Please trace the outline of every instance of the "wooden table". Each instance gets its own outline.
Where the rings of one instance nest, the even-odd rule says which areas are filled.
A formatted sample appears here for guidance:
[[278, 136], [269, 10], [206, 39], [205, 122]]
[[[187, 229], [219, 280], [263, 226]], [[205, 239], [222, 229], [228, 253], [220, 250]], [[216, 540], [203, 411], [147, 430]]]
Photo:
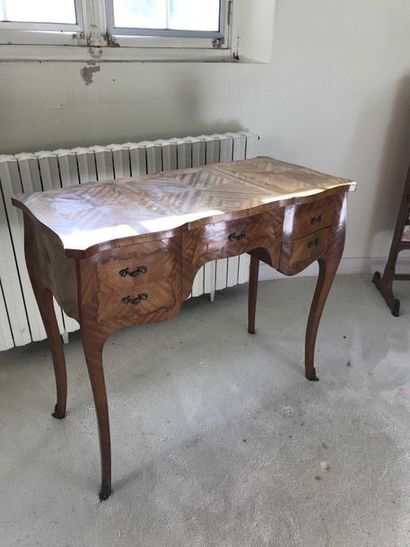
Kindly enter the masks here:
[[67, 384], [64, 351], [54, 311], [53, 294], [67, 315], [78, 320], [97, 414], [101, 457], [101, 501], [111, 494], [111, 453], [108, 406], [102, 359], [104, 341], [113, 332], [126, 326], [162, 321], [175, 316], [190, 293], [195, 274], [202, 265], [209, 261], [247, 253], [251, 254], [248, 317], [248, 333], [255, 334], [255, 314], [259, 264], [261, 260], [286, 275], [295, 275], [317, 259], [319, 266], [319, 276], [308, 319], [305, 347], [305, 377], [317, 381], [314, 365], [314, 348], [320, 317], [342, 255], [344, 245], [347, 192], [354, 189], [356, 183], [265, 157], [116, 181], [101, 182], [15, 197], [12, 203], [24, 211], [25, 255], [29, 274], [50, 344], [57, 386], [57, 402], [52, 416], [60, 419], [65, 416]]

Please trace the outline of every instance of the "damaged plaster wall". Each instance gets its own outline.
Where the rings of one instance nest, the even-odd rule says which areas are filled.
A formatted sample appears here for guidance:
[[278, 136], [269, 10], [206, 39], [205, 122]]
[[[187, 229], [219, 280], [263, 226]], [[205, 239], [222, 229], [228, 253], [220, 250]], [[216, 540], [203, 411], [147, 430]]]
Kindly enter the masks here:
[[85, 66], [81, 68], [80, 73], [82, 79], [86, 86], [92, 85], [93, 81], [93, 77], [95, 73], [100, 71], [100, 65], [98, 65], [96, 61], [88, 61], [86, 65]]

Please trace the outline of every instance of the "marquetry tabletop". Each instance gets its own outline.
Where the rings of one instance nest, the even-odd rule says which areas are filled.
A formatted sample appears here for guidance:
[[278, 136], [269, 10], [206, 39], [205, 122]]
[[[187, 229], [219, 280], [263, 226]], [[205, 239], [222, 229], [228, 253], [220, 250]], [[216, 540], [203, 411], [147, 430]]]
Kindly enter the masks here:
[[15, 196], [13, 202], [35, 220], [44, 225], [58, 236], [65, 250], [81, 251], [105, 242], [133, 236], [138, 236], [171, 230], [201, 219], [228, 214], [233, 218], [250, 209], [257, 209], [273, 202], [282, 202], [287, 205], [297, 198], [311, 196], [324, 191], [343, 186], [354, 189], [354, 183], [350, 180], [324, 174], [314, 170], [266, 157], [259, 157], [243, 161], [216, 164], [200, 168], [163, 172], [142, 177], [90, 183], [26, 195]]

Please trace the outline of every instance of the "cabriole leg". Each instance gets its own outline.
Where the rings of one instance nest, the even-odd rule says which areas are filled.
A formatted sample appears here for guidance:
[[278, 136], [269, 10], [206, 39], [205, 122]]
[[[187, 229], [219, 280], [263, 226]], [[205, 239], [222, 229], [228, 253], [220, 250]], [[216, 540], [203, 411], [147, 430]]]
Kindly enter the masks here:
[[52, 293], [43, 286], [41, 275], [41, 270], [38, 262], [37, 257], [34, 235], [31, 230], [29, 224], [30, 220], [25, 217], [24, 221], [25, 233], [25, 257], [29, 275], [34, 293], [40, 312], [50, 347], [55, 375], [57, 394], [57, 401], [52, 417], [59, 419], [65, 418], [66, 413], [67, 387], [67, 378], [63, 342], [60, 333], [55, 313]]
[[105, 340], [92, 335], [82, 328], [81, 331], [81, 338], [85, 356], [94, 399], [96, 413], [98, 425], [101, 462], [101, 487], [99, 495], [101, 501], [106, 500], [109, 496], [111, 492], [111, 453], [110, 432], [108, 406], [107, 395], [102, 361], [103, 347]]
[[317, 333], [320, 320], [327, 297], [332, 284], [342, 256], [343, 246], [339, 249], [334, 250], [324, 257], [318, 260], [319, 266], [319, 275], [315, 291], [310, 310], [306, 332], [305, 345], [305, 375], [308, 380], [318, 381], [314, 365], [314, 355]]
[[56, 319], [52, 293], [48, 290], [44, 290], [42, 296], [43, 304], [38, 306], [44, 310], [41, 314], [50, 345], [56, 381], [57, 401], [52, 416], [57, 419], [61, 419], [65, 417], [66, 413], [67, 391], [67, 377], [63, 344], [62, 338], [60, 334], [58, 324]]

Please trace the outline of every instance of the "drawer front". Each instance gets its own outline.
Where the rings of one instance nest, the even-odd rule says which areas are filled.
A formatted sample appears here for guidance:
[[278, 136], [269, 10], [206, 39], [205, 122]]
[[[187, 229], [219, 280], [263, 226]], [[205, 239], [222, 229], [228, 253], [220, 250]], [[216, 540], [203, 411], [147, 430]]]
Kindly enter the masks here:
[[278, 261], [280, 249], [281, 234], [284, 210], [279, 208], [270, 212], [239, 219], [211, 224], [199, 229], [193, 230], [188, 236], [194, 246], [192, 262], [197, 265], [201, 265], [207, 261], [235, 256], [239, 255], [260, 247], [268, 249], [274, 263]]
[[294, 241], [283, 242], [280, 259], [280, 265], [279, 270], [286, 275], [293, 275], [301, 271], [318, 259], [325, 255], [331, 244], [334, 243], [336, 231], [335, 227], [329, 227], [316, 232], [305, 237]]
[[97, 262], [96, 269], [98, 281], [97, 308], [97, 321], [114, 320], [118, 318], [141, 316], [163, 312], [168, 312], [179, 303], [182, 287], [181, 237], [169, 238], [171, 239], [148, 242], [133, 246], [120, 248], [109, 252], [107, 257]]
[[142, 284], [138, 289], [108, 292], [107, 290], [102, 290], [98, 296], [98, 321], [114, 320], [129, 317], [139, 317], [143, 318], [148, 315], [168, 312], [178, 305], [180, 292], [176, 283], [164, 281], [160, 281], [154, 284]]
[[110, 252], [107, 258], [99, 261], [97, 265], [97, 274], [100, 291], [107, 292], [118, 291], [123, 292], [136, 290], [143, 285], [165, 279], [175, 271], [179, 270], [181, 247], [176, 237], [165, 240], [149, 242], [139, 245], [121, 248]]
[[284, 239], [293, 240], [298, 239], [321, 230], [326, 227], [339, 224], [342, 213], [345, 193], [343, 192], [323, 199], [319, 199], [310, 203], [286, 207], [284, 223]]

